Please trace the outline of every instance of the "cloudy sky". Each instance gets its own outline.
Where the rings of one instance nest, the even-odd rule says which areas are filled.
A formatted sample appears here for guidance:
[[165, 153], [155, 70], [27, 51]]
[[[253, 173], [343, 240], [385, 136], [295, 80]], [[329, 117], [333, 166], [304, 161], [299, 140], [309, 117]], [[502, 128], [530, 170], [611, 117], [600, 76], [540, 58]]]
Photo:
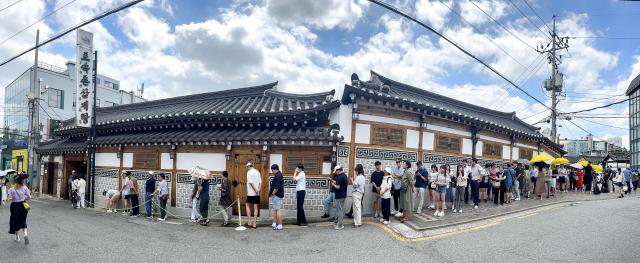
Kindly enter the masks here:
[[[260, 0], [188, 1], [148, 0], [139, 5], [85, 27], [94, 34], [96, 48], [100, 55], [99, 73], [121, 80], [122, 89], [134, 90], [138, 83], [145, 83], [145, 98], [155, 99], [234, 88], [279, 81], [279, 88], [288, 92], [309, 93], [341, 88], [354, 72], [367, 80], [371, 69], [393, 79], [479, 105], [508, 112], [515, 111], [528, 122], [535, 123], [549, 114], [544, 107], [526, 96], [435, 35], [402, 18], [364, 0]], [[569, 112], [619, 101], [632, 78], [640, 73], [640, 32], [632, 26], [640, 19], [640, 3], [609, 0], [592, 1], [512, 0], [497, 1], [475, 0], [387, 0], [439, 31], [484, 60], [540, 100], [550, 105], [549, 96], [542, 90], [541, 82], [551, 74], [546, 58], [533, 49], [546, 41], [552, 15], [557, 15], [558, 35], [570, 37], [568, 52], [562, 52], [561, 72], [565, 74], [565, 96], [560, 103], [560, 112]], [[36, 29], [41, 29], [41, 39], [46, 39], [63, 30], [128, 1], [118, 0], [24, 0], [0, 12], [0, 59], [5, 59], [33, 45]], [[621, 136], [628, 146], [628, 105], [624, 103], [614, 107], [590, 112], [589, 116], [608, 114], [617, 118], [573, 119], [574, 123], [600, 138]], [[75, 34], [70, 34], [41, 49], [41, 61], [60, 66], [74, 58]], [[34, 55], [30, 53], [0, 68], [0, 86], [5, 87], [32, 63]], [[563, 119], [559, 133], [561, 138], [585, 137], [586, 132]], [[11, 38], [15, 33], [46, 16], [44, 20]], [[0, 0], [0, 9], [17, 1]]]

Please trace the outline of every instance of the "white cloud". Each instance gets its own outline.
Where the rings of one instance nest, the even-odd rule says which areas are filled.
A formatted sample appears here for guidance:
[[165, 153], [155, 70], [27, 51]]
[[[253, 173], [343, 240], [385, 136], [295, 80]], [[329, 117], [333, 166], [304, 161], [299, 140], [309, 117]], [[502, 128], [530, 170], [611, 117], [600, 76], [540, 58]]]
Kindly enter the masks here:
[[444, 26], [450, 12], [449, 8], [446, 6], [452, 7], [454, 2], [450, 1], [443, 1], [444, 4], [441, 3], [437, 0], [419, 0], [415, 2], [416, 17], [419, 19], [434, 27], [437, 30], [441, 30]]
[[494, 19], [499, 20], [506, 15], [508, 3], [505, 1], [498, 1], [484, 0], [480, 1], [476, 0], [473, 0], [473, 4], [471, 1], [462, 1], [458, 4], [461, 11], [461, 15], [465, 17], [469, 22], [475, 25], [484, 23], [491, 22], [491, 18], [490, 18], [481, 11], [483, 11], [490, 15]]
[[321, 1], [313, 0], [266, 0], [266, 7], [270, 16], [282, 25], [291, 26], [299, 24], [305, 24], [324, 29], [330, 29], [335, 27], [339, 27], [351, 30], [364, 14], [365, 10], [368, 5], [368, 1], [362, 0], [325, 0]]

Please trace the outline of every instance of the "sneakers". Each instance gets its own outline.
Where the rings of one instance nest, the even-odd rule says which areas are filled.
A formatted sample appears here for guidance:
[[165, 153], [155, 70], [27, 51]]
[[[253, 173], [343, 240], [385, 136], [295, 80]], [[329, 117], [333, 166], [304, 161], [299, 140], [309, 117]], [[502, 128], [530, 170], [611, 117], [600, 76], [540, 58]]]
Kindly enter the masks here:
[[283, 230], [283, 226], [280, 224], [278, 224], [275, 229], [276, 230]]
[[384, 225], [388, 225], [389, 223], [389, 221], [383, 221], [383, 222]]
[[105, 212], [107, 213], [111, 213], [114, 212], [110, 209], [109, 209]]
[[224, 222], [220, 225], [223, 227], [226, 227], [230, 225], [231, 224], [227, 221], [228, 222]]
[[474, 209], [478, 209], [478, 206], [476, 205], [475, 204]]
[[401, 212], [396, 213], [394, 216], [397, 217], [402, 217], [403, 215], [403, 213]]
[[380, 218], [379, 220], [381, 223], [385, 221], [384, 218]]
[[123, 210], [122, 215], [127, 215], [128, 214], [125, 210], [124, 212]]
[[456, 211], [454, 208], [453, 213], [457, 213], [457, 209]]
[[390, 214], [395, 216], [396, 212], [397, 214], [398, 212], [399, 211], [395, 210], [391, 212], [392, 213]]
[[462, 213], [463, 211], [464, 210], [460, 209], [459, 208], [458, 213]]
[[520, 198], [516, 198], [516, 199], [513, 200], [515, 201], [520, 201]]
[[440, 212], [436, 210], [433, 214], [434, 216], [438, 216], [439, 213]]
[[444, 215], [444, 211], [439, 211], [441, 212], [437, 213], [438, 218], [439, 217], [443, 217]]
[[338, 225], [334, 226], [335, 231], [336, 230], [339, 230], [344, 229], [344, 225], [340, 226], [336, 226]]
[[373, 219], [374, 218], [378, 218], [378, 213], [374, 213]]
[[423, 212], [419, 209], [415, 212], [418, 214], [422, 213]]
[[320, 217], [323, 218], [328, 218], [331, 216], [328, 214], [324, 214]]
[[428, 206], [428, 208], [433, 210], [434, 208], [435, 210], [435, 206], [436, 205], [432, 204]]
[[16, 242], [20, 242], [21, 241], [19, 236], [16, 234], [15, 233], [14, 241]]
[[164, 221], [167, 219], [162, 218], [158, 218], [158, 221]]
[[272, 227], [274, 230], [277, 226], [276, 222], [273, 222], [271, 226], [272, 226]]

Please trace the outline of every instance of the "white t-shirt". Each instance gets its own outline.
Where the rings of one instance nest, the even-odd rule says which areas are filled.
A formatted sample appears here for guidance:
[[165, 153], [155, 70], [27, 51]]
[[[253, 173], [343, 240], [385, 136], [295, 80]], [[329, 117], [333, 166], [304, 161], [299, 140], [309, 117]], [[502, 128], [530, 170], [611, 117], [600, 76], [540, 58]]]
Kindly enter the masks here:
[[306, 176], [303, 170], [297, 175], [296, 187], [296, 191], [306, 191]]
[[472, 165], [472, 166], [469, 170], [469, 177], [472, 179], [470, 180], [476, 181], [480, 180], [481, 170], [481, 169], [480, 165], [476, 164], [477, 165]]
[[390, 176], [385, 176], [382, 182], [380, 192], [384, 191], [384, 189], [388, 189], [383, 193], [382, 198], [385, 199], [390, 199], [391, 197], [391, 191], [393, 180], [394, 179]]
[[125, 196], [130, 194], [129, 177], [125, 177], [124, 179], [123, 190], [123, 195]]
[[84, 193], [86, 190], [86, 181], [83, 179], [79, 179], [78, 182], [78, 192], [80, 193]]
[[[247, 173], [247, 196], [259, 196], [259, 191], [261, 187], [261, 176], [258, 170], [251, 168]], [[258, 190], [258, 192], [254, 191], [253, 187], [249, 184], [253, 182], [253, 186]]]

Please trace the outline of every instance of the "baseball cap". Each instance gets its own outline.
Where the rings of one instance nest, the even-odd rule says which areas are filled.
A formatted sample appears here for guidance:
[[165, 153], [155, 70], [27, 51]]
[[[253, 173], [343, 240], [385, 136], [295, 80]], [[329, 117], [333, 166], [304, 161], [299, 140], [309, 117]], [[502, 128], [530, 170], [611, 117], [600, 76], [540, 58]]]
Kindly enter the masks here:
[[385, 172], [391, 174], [392, 172], [391, 168], [387, 167], [385, 167], [384, 170]]
[[342, 167], [338, 165], [337, 164], [334, 168], [334, 172], [339, 171], [337, 170], [342, 170]]

